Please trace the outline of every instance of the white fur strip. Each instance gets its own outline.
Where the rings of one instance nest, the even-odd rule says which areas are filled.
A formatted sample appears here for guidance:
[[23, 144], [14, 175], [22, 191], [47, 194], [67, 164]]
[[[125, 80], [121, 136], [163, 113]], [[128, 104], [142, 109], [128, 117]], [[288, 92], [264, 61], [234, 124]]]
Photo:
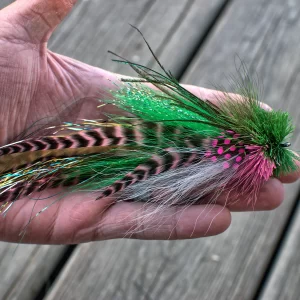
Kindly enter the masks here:
[[217, 194], [222, 191], [225, 185], [233, 178], [235, 171], [233, 168], [228, 169], [224, 169], [223, 166], [224, 161], [215, 162], [207, 161], [202, 161], [187, 167], [183, 167], [167, 171], [152, 177], [128, 187], [120, 194], [120, 200], [135, 200], [156, 203], [160, 205], [167, 206], [177, 204], [192, 204], [199, 200], [200, 198], [212, 193]]

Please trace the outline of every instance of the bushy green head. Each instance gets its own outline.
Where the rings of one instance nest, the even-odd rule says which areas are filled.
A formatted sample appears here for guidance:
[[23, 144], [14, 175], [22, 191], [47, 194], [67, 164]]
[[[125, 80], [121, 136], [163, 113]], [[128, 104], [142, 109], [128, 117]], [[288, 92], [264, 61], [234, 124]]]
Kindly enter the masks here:
[[221, 111], [225, 122], [228, 122], [228, 126], [233, 130], [241, 135], [241, 138], [245, 144], [261, 146], [266, 157], [275, 163], [276, 168], [274, 171], [274, 175], [285, 173], [296, 170], [295, 160], [299, 159], [295, 153], [288, 148], [291, 146], [289, 139], [294, 129], [290, 116], [287, 112], [277, 111], [266, 109], [261, 103], [254, 99], [228, 99], [220, 104]]

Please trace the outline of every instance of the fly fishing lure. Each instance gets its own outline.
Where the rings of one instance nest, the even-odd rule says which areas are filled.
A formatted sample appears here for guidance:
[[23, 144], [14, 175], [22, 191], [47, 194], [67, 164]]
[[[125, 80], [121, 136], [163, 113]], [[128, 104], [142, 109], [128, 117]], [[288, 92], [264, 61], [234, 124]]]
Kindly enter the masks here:
[[[113, 104], [132, 115], [128, 117], [108, 114], [108, 120], [83, 120], [78, 123], [66, 123], [55, 127], [56, 134], [34, 138], [29, 138], [4, 146], [0, 148], [0, 202], [5, 203], [12, 203], [16, 200], [50, 188], [65, 187], [68, 193], [74, 191], [94, 191], [98, 200], [113, 195], [120, 200], [128, 200], [154, 202], [162, 205], [193, 204], [201, 198], [210, 196], [213, 200], [224, 190], [255, 201], [260, 188], [270, 177], [296, 170], [297, 156], [289, 149], [290, 143], [286, 140], [294, 130], [288, 113], [280, 111], [267, 111], [262, 108], [258, 99], [258, 94], [249, 80], [245, 79], [239, 86], [240, 97], [236, 97], [226, 93], [217, 102], [199, 98], [181, 86], [175, 78], [160, 63], [145, 40], [160, 68], [161, 73], [119, 57], [115, 61], [128, 65], [137, 72], [138, 78], [123, 78], [111, 92], [110, 99], [100, 99], [102, 105]], [[72, 132], [65, 133], [66, 129]]]

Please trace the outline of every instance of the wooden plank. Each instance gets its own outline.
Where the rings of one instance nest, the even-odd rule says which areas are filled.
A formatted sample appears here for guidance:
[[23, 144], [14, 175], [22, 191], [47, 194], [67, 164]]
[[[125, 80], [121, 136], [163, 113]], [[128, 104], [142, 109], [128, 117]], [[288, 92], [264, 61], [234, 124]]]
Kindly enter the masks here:
[[[229, 88], [228, 80], [221, 73], [235, 73], [234, 55], [237, 54], [248, 66], [252, 74], [256, 71], [261, 80], [264, 92], [263, 101], [278, 109], [288, 110], [292, 115], [296, 129], [293, 140], [293, 149], [298, 150], [300, 145], [299, 136], [299, 80], [298, 71], [300, 64], [298, 45], [300, 41], [298, 34], [300, 27], [299, 17], [300, 9], [298, 1], [291, 1], [286, 5], [282, 6], [282, 2], [278, 1], [267, 2], [263, 1], [253, 1], [250, 6], [247, 1], [235, 1], [247, 8], [244, 12], [236, 9], [236, 3], [232, 6], [227, 16], [236, 18], [236, 23], [226, 22], [227, 18], [222, 20], [215, 33], [207, 43], [190, 68], [183, 81], [211, 88], [210, 82], [215, 82]], [[299, 271], [300, 258], [297, 252], [299, 241], [299, 227], [300, 217], [299, 212], [295, 217], [295, 221], [291, 231], [286, 233], [289, 237], [282, 252], [278, 258], [273, 271], [269, 276], [269, 281], [260, 299], [299, 299], [299, 285], [300, 278]], [[247, 242], [241, 242], [235, 251], [238, 256], [243, 248], [251, 252], [251, 256], [245, 261], [245, 266], [248, 265], [249, 277], [259, 282], [262, 276], [255, 276], [255, 269], [263, 275], [266, 264], [260, 262], [268, 262], [274, 253], [277, 240], [276, 231], [280, 233], [290, 213], [299, 191], [299, 183], [288, 187], [288, 196], [284, 205], [276, 211], [274, 217], [265, 217], [267, 222], [258, 238], [268, 240], [268, 247], [256, 243], [252, 249]], [[251, 288], [251, 283], [246, 282], [235, 284], [233, 295], [239, 295], [237, 291], [242, 291], [244, 298], [247, 293], [247, 288]], [[198, 70], [202, 71], [197, 78], [193, 75]], [[253, 18], [253, 22], [248, 22], [247, 14]], [[218, 49], [218, 51], [211, 51], [211, 49]], [[236, 299], [230, 295], [229, 299]], [[254, 295], [255, 291], [249, 295]]]
[[[154, 49], [168, 61], [169, 54], [173, 52], [176, 46], [176, 53], [182, 52], [180, 62], [175, 65], [181, 68], [188, 59], [190, 52], [196, 45], [203, 34], [210, 21], [214, 16], [224, 1], [219, 0], [212, 4], [207, 0], [201, 0], [200, 4], [207, 8], [199, 14], [196, 9], [195, 1], [166, 1], [162, 4], [155, 3], [155, 1], [130, 1], [125, 4], [118, 1], [102, 1], [80, 1], [74, 11], [65, 21], [51, 39], [49, 46], [52, 50], [71, 56], [97, 66], [120, 72], [123, 70], [120, 65], [112, 64], [106, 51], [110, 49], [124, 55], [128, 55], [127, 50], [132, 49], [129, 53], [135, 53], [136, 57], [127, 56], [130, 60], [140, 58], [153, 64], [149, 53], [135, 31], [127, 24], [131, 23], [138, 26], [149, 38], [149, 42], [154, 45]], [[1, 255], [0, 270], [2, 277], [0, 285], [0, 299], [33, 299], [45, 282], [61, 257], [66, 247], [45, 246], [13, 245], [1, 243], [0, 248]], [[175, 33], [179, 31], [186, 32], [189, 27], [193, 28], [183, 36], [180, 46]], [[1, 0], [0, 9], [14, 1]], [[183, 51], [187, 45], [189, 51]], [[174, 67], [174, 61], [168, 65]]]
[[[300, 40], [298, 34], [300, 27], [299, 17], [300, 9], [298, 1], [291, 1], [286, 5], [282, 6], [282, 2], [278, 1], [267, 2], [258, 0], [251, 3], [238, 0], [233, 3], [225, 18], [221, 20], [218, 27], [194, 62], [183, 81], [198, 85], [212, 87], [210, 83], [214, 82], [230, 89], [228, 78], [222, 74], [236, 74], [235, 54], [239, 56], [237, 63], [240, 59], [247, 64], [252, 75], [256, 72], [262, 81], [264, 96], [262, 100], [278, 109], [288, 110], [292, 115], [296, 129], [293, 141], [293, 148], [299, 150], [299, 111], [298, 107], [299, 81], [298, 70], [300, 63], [298, 47]], [[248, 234], [239, 243], [233, 253], [239, 257], [245, 250], [251, 253], [244, 261], [242, 267], [247, 268], [247, 273], [235, 272], [235, 279], [232, 283], [234, 287], [229, 291], [222, 284], [220, 288], [227, 299], [251, 299], [255, 293], [255, 286], [259, 284], [267, 264], [274, 253], [279, 234], [283, 228], [295, 201], [299, 190], [299, 183], [288, 187], [286, 201], [284, 205], [271, 215], [266, 213], [255, 219], [255, 223], [265, 220], [265, 226], [257, 225], [252, 235]], [[271, 297], [268, 299], [287, 299], [291, 295], [295, 295], [297, 300], [299, 296], [299, 288], [292, 282], [290, 292], [286, 293], [287, 289], [281, 293], [281, 297]], [[287, 276], [283, 276], [281, 286], [289, 285]], [[300, 262], [299, 256], [294, 256], [294, 262], [297, 267]], [[265, 240], [265, 243], [258, 243], [259, 240]], [[254, 238], [255, 232], [260, 234]], [[233, 22], [227, 22], [233, 17]], [[298, 268], [294, 275], [300, 272]], [[199, 76], [194, 75], [198, 72]]]
[[5, 7], [14, 2], [14, 0], [3, 0], [2, 2], [1, 0], [0, 9], [1, 9]]
[[34, 299], [40, 289], [47, 281], [49, 276], [52, 272], [60, 259], [65, 247], [61, 246], [47, 246], [25, 245], [20, 245], [4, 243], [0, 243], [0, 254], [1, 252], [0, 265], [1, 278], [0, 285], [0, 299], [23, 299], [30, 300]]
[[299, 299], [300, 291], [299, 283], [300, 281], [300, 269], [299, 265], [300, 259], [300, 251], [299, 253], [300, 245], [300, 206], [298, 206], [297, 210], [292, 223], [291, 228], [280, 252], [278, 256], [274, 267], [262, 293], [259, 299], [262, 300], [285, 299], [286, 300], [295, 300]]
[[[235, 213], [230, 230], [220, 236], [191, 241], [164, 242], [160, 241], [132, 241], [128, 240], [110, 241], [79, 246], [46, 299], [72, 299], [76, 298], [95, 299], [238, 299], [253, 299], [268, 262], [274, 251], [281, 232], [292, 207], [299, 185], [295, 184], [287, 189], [285, 203], [278, 209], [271, 212]], [[264, 82], [266, 102], [279, 106], [284, 98], [284, 107], [291, 111], [297, 128], [296, 136], [299, 131], [299, 113], [297, 108], [299, 79], [298, 73], [299, 63], [298, 53], [300, 22], [296, 0], [289, 1], [285, 6], [280, 0], [269, 1], [255, 0], [250, 2], [245, 0], [231, 1], [231, 5], [199, 54], [185, 78], [185, 82], [204, 85], [208, 82], [227, 85], [224, 73], [235, 72], [234, 58], [237, 53], [246, 63], [255, 68]], [[294, 147], [300, 146], [299, 139], [294, 138]], [[173, 47], [173, 52], [178, 48]]]
[[135, 25], [141, 30], [167, 69], [172, 69], [173, 74], [177, 76], [181, 68], [187, 64], [190, 56], [221, 7], [228, 0], [219, 0], [215, 1], [205, 0], [196, 1], [196, 0], [182, 1], [167, 0], [160, 2], [149, 0], [140, 1], [136, 0], [121, 3], [113, 1], [96, 0], [98, 1], [80, 1], [75, 9], [52, 36], [49, 47], [62, 54], [73, 57], [86, 63], [112, 71], [127, 74], [135, 74], [128, 67], [111, 62], [112, 56], [106, 52], [110, 50], [135, 62], [141, 62], [150, 66], [154, 65], [153, 58], [141, 37], [129, 24]]

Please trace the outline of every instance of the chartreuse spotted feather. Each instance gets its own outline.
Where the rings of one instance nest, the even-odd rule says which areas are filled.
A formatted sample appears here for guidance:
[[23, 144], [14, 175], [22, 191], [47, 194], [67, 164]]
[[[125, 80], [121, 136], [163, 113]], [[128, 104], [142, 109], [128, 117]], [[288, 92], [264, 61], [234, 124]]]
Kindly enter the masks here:
[[[240, 96], [224, 93], [213, 101], [197, 97], [181, 86], [173, 76], [157, 61], [161, 69], [161, 73], [120, 58], [116, 62], [127, 64], [137, 72], [138, 78], [125, 78], [116, 83], [116, 89], [112, 91], [110, 99], [100, 99], [101, 105], [113, 104], [131, 114], [131, 117], [109, 115], [107, 120], [84, 120], [76, 124], [66, 123], [55, 128], [56, 135], [30, 138], [7, 145], [0, 148], [0, 201], [11, 202], [44, 190], [63, 186], [70, 191], [95, 191], [97, 199], [115, 195], [116, 199], [157, 202], [163, 205], [186, 204], [194, 203], [202, 197], [216, 197], [223, 191], [233, 191], [238, 195], [244, 195], [250, 200], [256, 200], [257, 193], [262, 184], [272, 176], [276, 176], [296, 170], [298, 157], [289, 148], [290, 144], [288, 140], [294, 130], [288, 112], [263, 110], [254, 87], [248, 79], [238, 84]], [[68, 134], [63, 133], [66, 129], [70, 130]]]

